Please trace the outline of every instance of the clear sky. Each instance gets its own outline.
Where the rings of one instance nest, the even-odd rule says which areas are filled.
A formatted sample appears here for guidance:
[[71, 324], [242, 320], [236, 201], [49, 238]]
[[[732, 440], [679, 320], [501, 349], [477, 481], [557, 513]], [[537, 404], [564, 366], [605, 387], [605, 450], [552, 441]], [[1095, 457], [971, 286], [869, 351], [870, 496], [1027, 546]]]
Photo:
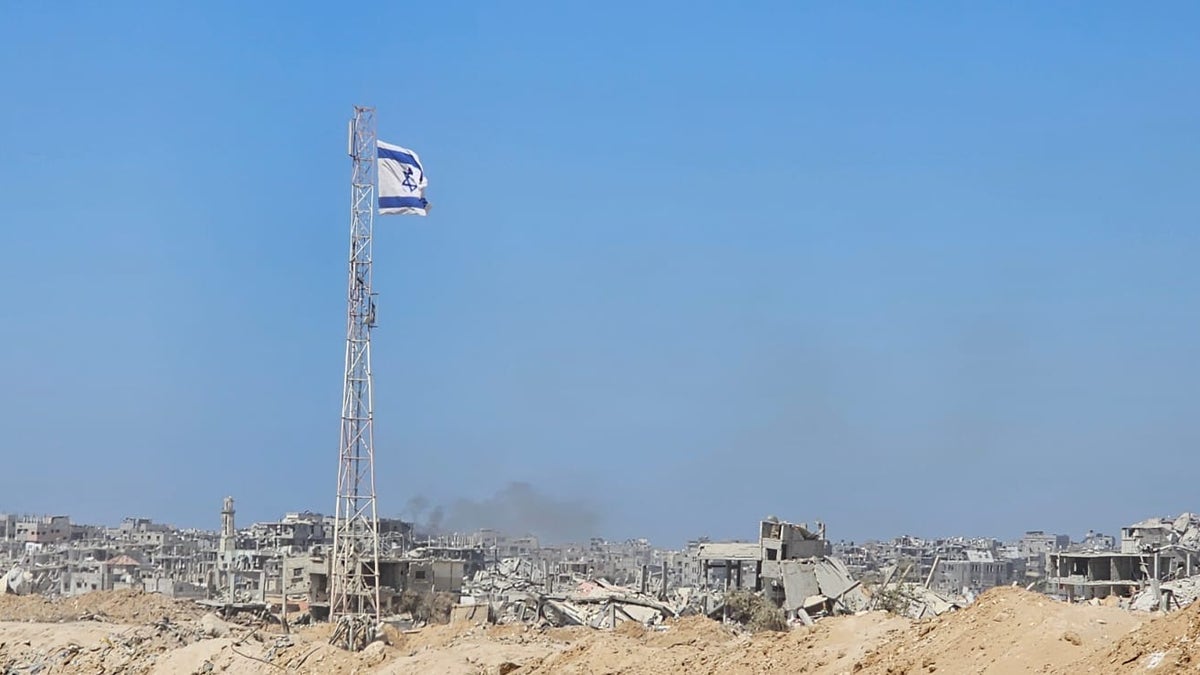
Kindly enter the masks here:
[[415, 496], [465, 523], [502, 513], [535, 528], [677, 544], [692, 536], [753, 537], [759, 517], [826, 521], [833, 539], [966, 533], [1007, 537], [1029, 529], [1110, 531], [1144, 517], [1198, 509], [1200, 354], [1200, 5], [1193, 3], [764, 3], [748, 9], [737, 3], [6, 3], [0, 5], [0, 511], [67, 512], [82, 522], [115, 522], [127, 514], [216, 529], [222, 496], [236, 497], [240, 523], [333, 506], [342, 372], [350, 167], [344, 133], [354, 103], [377, 106], [381, 138], [420, 151], [430, 179], [431, 217], [377, 220], [375, 368], [379, 505], [384, 515], [401, 515]]

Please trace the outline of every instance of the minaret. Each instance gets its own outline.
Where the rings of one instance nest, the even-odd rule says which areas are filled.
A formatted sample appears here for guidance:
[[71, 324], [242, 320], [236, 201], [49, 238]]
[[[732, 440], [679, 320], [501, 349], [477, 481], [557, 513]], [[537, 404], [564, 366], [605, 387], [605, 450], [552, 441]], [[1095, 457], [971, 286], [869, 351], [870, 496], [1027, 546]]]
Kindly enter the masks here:
[[236, 547], [236, 540], [234, 500], [231, 496], [227, 496], [224, 500], [221, 515], [221, 531], [219, 549], [222, 554], [228, 553], [231, 556]]
[[230, 495], [224, 499], [221, 515], [221, 531], [219, 545], [219, 553], [218, 566], [225, 571], [226, 579], [228, 586], [228, 592], [227, 603], [235, 603], [235, 579], [233, 558], [236, 548], [236, 538], [234, 500]]

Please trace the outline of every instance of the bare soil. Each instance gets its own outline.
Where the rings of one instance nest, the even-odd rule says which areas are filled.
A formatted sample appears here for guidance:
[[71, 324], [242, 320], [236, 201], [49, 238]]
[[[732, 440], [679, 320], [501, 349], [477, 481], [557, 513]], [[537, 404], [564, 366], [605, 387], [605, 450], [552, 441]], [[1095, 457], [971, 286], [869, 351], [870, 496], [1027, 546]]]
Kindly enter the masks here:
[[614, 632], [580, 628], [540, 629], [518, 625], [490, 626], [457, 625], [388, 633], [389, 644], [378, 643], [355, 655], [327, 645], [328, 625], [307, 626], [285, 637], [273, 631], [227, 624], [189, 603], [176, 603], [162, 596], [131, 593], [96, 593], [61, 601], [0, 596], [0, 672], [83, 673], [332, 673], [422, 674], [426, 673], [511, 675], [651, 673], [815, 673], [909, 674], [924, 673], [1071, 673], [1182, 672], [1200, 665], [1200, 605], [1158, 619], [1113, 607], [1069, 605], [1016, 588], [990, 590], [969, 608], [921, 623], [879, 612], [819, 620], [814, 626], [749, 635], [701, 617], [684, 618], [652, 631], [627, 622]]

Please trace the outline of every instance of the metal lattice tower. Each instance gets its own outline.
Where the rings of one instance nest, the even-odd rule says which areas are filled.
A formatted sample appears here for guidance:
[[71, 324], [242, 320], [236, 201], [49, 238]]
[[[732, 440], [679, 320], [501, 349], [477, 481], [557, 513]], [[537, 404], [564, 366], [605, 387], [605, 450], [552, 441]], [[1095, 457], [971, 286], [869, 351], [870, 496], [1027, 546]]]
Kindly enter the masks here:
[[349, 152], [353, 160], [345, 374], [342, 408], [337, 495], [330, 575], [330, 620], [350, 615], [372, 616], [377, 623], [380, 612], [379, 564], [380, 549], [374, 478], [373, 407], [370, 337], [375, 321], [375, 309], [372, 290], [372, 241], [376, 183], [376, 129], [374, 108], [357, 107], [350, 127]]

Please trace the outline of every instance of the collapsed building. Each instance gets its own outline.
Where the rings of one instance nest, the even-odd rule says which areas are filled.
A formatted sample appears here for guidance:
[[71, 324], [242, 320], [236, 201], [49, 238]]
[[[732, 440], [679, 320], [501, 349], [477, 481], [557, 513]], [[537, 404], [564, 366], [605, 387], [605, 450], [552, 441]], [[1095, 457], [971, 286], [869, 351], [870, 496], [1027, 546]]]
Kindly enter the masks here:
[[715, 597], [711, 591], [714, 587], [721, 592], [753, 589], [787, 612], [789, 618], [809, 619], [813, 616], [843, 612], [856, 612], [866, 607], [867, 597], [860, 584], [852, 579], [850, 572], [841, 560], [831, 557], [831, 546], [825, 536], [825, 526], [820, 523], [812, 530], [805, 523], [794, 524], [771, 517], [760, 522], [758, 542], [705, 542], [698, 545], [696, 555], [701, 567], [702, 595], [706, 605], [704, 611], [710, 615], [721, 610], [720, 604], [710, 607], [706, 604]]

